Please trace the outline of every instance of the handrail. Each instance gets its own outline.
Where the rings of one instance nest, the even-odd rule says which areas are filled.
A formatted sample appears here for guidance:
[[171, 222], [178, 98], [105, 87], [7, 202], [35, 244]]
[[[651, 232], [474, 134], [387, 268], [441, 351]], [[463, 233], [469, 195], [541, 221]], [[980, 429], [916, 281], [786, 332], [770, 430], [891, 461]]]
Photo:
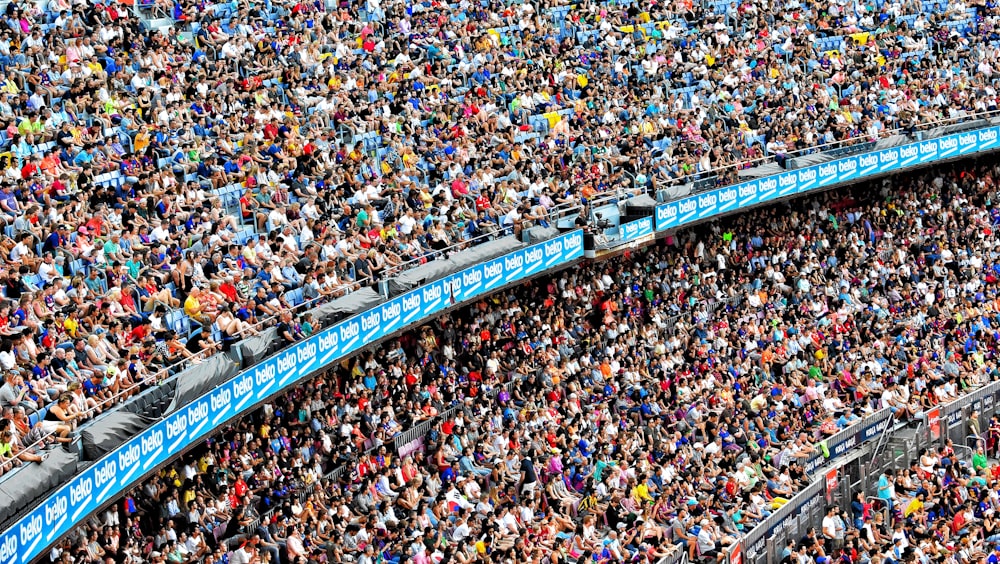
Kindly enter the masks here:
[[[243, 392], [234, 387], [238, 383], [241, 387], [244, 381], [236, 382], [230, 382], [226, 385], [210, 392], [199, 401], [207, 401], [206, 399], [210, 394], [214, 400], [215, 394], [220, 393], [226, 395], [232, 394], [244, 397], [242, 403], [237, 404], [238, 408], [254, 405], [246, 402], [255, 397], [259, 400], [265, 398], [266, 394], [274, 394], [281, 390], [284, 382], [287, 381], [294, 382], [299, 380], [289, 380], [297, 373], [299, 378], [303, 377], [310, 364], [303, 366], [299, 366], [297, 372], [295, 370], [296, 365], [295, 359], [300, 358], [299, 353], [313, 354], [313, 352], [307, 352], [305, 347], [297, 344], [289, 349], [284, 349], [284, 353], [278, 353], [279, 356], [274, 365], [267, 367], [269, 371], [265, 372], [263, 366], [242, 372], [244, 379], [248, 385], [253, 386], [253, 379], [258, 376], [271, 382], [265, 385], [258, 390], [254, 388], [250, 388], [249, 392]], [[338, 350], [336, 340], [323, 341], [324, 335], [316, 335], [317, 339], [313, 339], [307, 343], [303, 343], [303, 345], [318, 346], [318, 351], [322, 354], [323, 349], [329, 351], [331, 355], [340, 350], [341, 355], [345, 354], [349, 354], [347, 347], [351, 347], [349, 351], [355, 351], [358, 343], [357, 332], [362, 322], [367, 314], [374, 313], [376, 320], [383, 312], [380, 311], [371, 310], [357, 314], [350, 322], [351, 333], [346, 333], [346, 338], [354, 337], [348, 346]], [[276, 366], [277, 362], [290, 369], [281, 380], [277, 380], [272, 369]], [[57, 494], [52, 494], [41, 500], [41, 505], [47, 507], [47, 503], [51, 503], [62, 500], [57, 495], [65, 495], [61, 493]], [[172, 415], [170, 421], [176, 421], [181, 417], [187, 415], [187, 409], [186, 411]], [[218, 418], [214, 421], [227, 421], [236, 415], [235, 411], [226, 419], [221, 419], [224, 414], [219, 414]], [[177, 442], [166, 452], [172, 452], [182, 443]], [[25, 524], [24, 518], [26, 518], [26, 514], [21, 514], [19, 527]], [[682, 315], [697, 315], [698, 312], [686, 311]], [[146, 430], [143, 434], [141, 438], [145, 440], [150, 431]], [[887, 251], [882, 251], [877, 253], [872, 253], [872, 256], [880, 256]], [[130, 439], [134, 445], [140, 438], [139, 436]], [[40, 506], [33, 504], [35, 514], [36, 516]], [[437, 302], [433, 302], [434, 307], [440, 308], [441, 300]], [[158, 460], [159, 459], [153, 458], [147, 461], [147, 465]], [[13, 529], [5, 531], [4, 535], [11, 535]], [[328, 356], [322, 361], [325, 366], [327, 359], [333, 358]], [[165, 421], [160, 424], [162, 428], [169, 422]], [[274, 383], [278, 383], [278, 388], [271, 388]], [[65, 489], [69, 487], [73, 482], [62, 487]], [[73, 480], [79, 480], [84, 478], [79, 476]], [[441, 281], [434, 282], [440, 286]], [[539, 270], [538, 273], [545, 272], [545, 270]], [[193, 405], [185, 407], [199, 407], [192, 404]], [[409, 322], [404, 319], [404, 325]], [[721, 304], [712, 307], [721, 307]], [[365, 337], [366, 342], [369, 337]], [[155, 428], [154, 432], [159, 432]], [[126, 482], [122, 482], [123, 487]], [[660, 233], [665, 232], [662, 229]], [[546, 253], [549, 251], [546, 247]], [[311, 349], [315, 352], [317, 349]], [[873, 433], [870, 438], [874, 437]], [[419, 312], [419, 310], [413, 310]]]
[[[481, 242], [497, 238], [497, 233], [485, 233], [472, 238], [459, 242], [439, 250], [432, 254], [447, 253], [462, 247], [468, 247], [472, 241]], [[395, 266], [385, 272], [385, 279], [391, 275], [403, 273], [410, 268], [427, 263], [428, 257], [422, 257], [417, 259], [412, 259]], [[555, 210], [559, 209], [559, 215], [555, 217], [550, 217], [546, 219], [551, 223], [555, 223], [562, 219], [568, 217], [574, 213], [578, 213], [582, 206], [578, 204], [571, 204], [564, 209], [560, 209], [558, 205], [547, 211], [550, 215]], [[503, 234], [508, 229], [500, 225], [498, 233]]]
[[[745, 170], [754, 166], [775, 162], [776, 155], [770, 155], [713, 169], [704, 173], [696, 173], [678, 178], [673, 178], [664, 184], [658, 184], [655, 176], [651, 178], [654, 184], [654, 190], [677, 186], [711, 178], [717, 178], [728, 172]], [[859, 144], [875, 141], [906, 132], [910, 132], [912, 128], [896, 128], [891, 130], [883, 130], [875, 140], [871, 139], [867, 136], [850, 138], [783, 153], [786, 159], [804, 156], [823, 152], [828, 149], [844, 148]], [[947, 125], [952, 125], [978, 119], [987, 119], [991, 117], [1000, 117], [1000, 109], [975, 113], [953, 118], [948, 118], [916, 124], [916, 131], [925, 131]]]

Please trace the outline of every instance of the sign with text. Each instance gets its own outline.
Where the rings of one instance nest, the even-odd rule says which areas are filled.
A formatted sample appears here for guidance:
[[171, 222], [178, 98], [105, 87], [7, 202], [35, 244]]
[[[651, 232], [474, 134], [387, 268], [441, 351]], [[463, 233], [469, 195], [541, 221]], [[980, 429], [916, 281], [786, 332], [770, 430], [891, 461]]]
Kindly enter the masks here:
[[217, 427], [247, 412], [257, 403], [301, 381], [311, 374], [364, 347], [409, 325], [415, 325], [455, 304], [476, 298], [504, 285], [518, 281], [582, 257], [584, 250], [582, 230], [575, 230], [550, 240], [532, 245], [418, 288], [330, 327], [304, 341], [299, 342], [260, 363], [155, 424], [110, 453], [57, 490], [0, 537], [0, 564], [28, 564], [88, 515], [135, 483], [145, 474], [163, 464]]
[[619, 244], [630, 243], [654, 234], [654, 226], [653, 217], [650, 216], [622, 224], [620, 227], [621, 238], [618, 242]]
[[892, 423], [892, 414], [890, 409], [885, 408], [843, 429], [826, 440], [830, 457], [824, 457], [822, 453], [817, 452], [803, 464], [805, 470], [810, 474], [822, 466], [833, 462], [858, 446], [876, 437]]
[[835, 493], [839, 483], [838, 476], [838, 469], [834, 468], [827, 472], [825, 478], [827, 503], [831, 505], [834, 501]]
[[941, 428], [940, 424], [941, 420], [941, 412], [939, 407], [936, 407], [927, 413], [928, 425], [932, 440], [936, 441], [940, 439], [941, 433]]
[[657, 206], [655, 213], [655, 231], [677, 228], [696, 221], [789, 196], [850, 181], [855, 181], [939, 160], [996, 150], [1000, 127], [988, 127], [975, 131], [950, 135], [930, 140], [865, 153], [724, 187]]

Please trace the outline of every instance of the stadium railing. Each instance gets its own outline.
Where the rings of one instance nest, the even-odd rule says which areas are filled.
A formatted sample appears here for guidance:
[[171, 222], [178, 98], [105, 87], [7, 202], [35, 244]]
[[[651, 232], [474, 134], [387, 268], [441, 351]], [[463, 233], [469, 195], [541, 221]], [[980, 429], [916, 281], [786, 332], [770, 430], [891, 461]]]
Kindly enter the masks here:
[[[365, 323], [370, 324], [380, 309], [398, 306], [400, 297], [388, 302], [384, 302], [333, 327], [310, 340], [307, 347], [288, 349], [240, 373], [234, 379], [180, 408], [166, 419], [148, 428], [102, 459], [88, 466], [69, 483], [48, 496], [27, 513], [22, 512], [16, 521], [8, 521], [8, 527], [0, 539], [0, 547], [11, 546], [10, 555], [19, 557], [25, 563], [38, 554], [39, 543], [19, 543], [21, 538], [34, 538], [32, 532], [39, 526], [54, 526], [58, 521], [51, 521], [67, 504], [69, 490], [93, 479], [92, 471], [134, 447], [141, 447], [144, 441], [163, 450], [163, 427], [167, 422], [176, 425], [178, 417], [194, 416], [194, 408], [211, 398], [240, 393], [247, 386], [252, 387], [241, 400], [228, 405], [236, 409], [212, 419], [212, 428], [233, 418], [307, 376], [357, 350], [335, 350], [327, 347], [334, 334], [367, 346], [386, 336], [378, 333], [378, 327], [367, 329], [372, 338], [361, 339], [357, 333]], [[702, 206], [702, 202], [696, 200], [691, 219], [666, 225], [660, 221], [662, 205], [657, 208], [655, 236], [671, 232], [676, 228], [770, 202], [782, 197], [788, 197], [815, 190], [832, 188], [844, 182], [868, 179], [910, 168], [995, 151], [997, 147], [998, 127], [990, 126], [924, 141], [935, 145], [922, 147], [920, 141], [872, 152], [882, 158], [886, 151], [895, 151], [895, 159], [890, 166], [873, 169], [862, 174], [841, 175], [829, 182], [811, 182], [804, 186], [798, 185], [769, 199], [756, 198], [730, 206], [719, 205], [719, 199]], [[444, 309], [473, 299], [481, 294], [462, 295], [455, 301], [455, 287], [460, 285], [460, 272], [410, 291], [402, 297], [413, 299], [423, 290], [431, 294], [452, 291], [452, 300], [436, 304], [425, 302], [426, 310], [407, 319], [392, 331], [417, 325]], [[77, 516], [89, 514], [166, 460], [152, 457], [142, 473], [119, 476], [103, 495], [75, 502], [71, 508]], [[479, 265], [503, 265], [505, 259], [512, 259], [511, 272], [518, 268], [518, 260], [522, 272], [494, 284], [491, 291], [523, 278], [525, 260], [532, 260], [536, 253], [546, 253], [567, 241], [566, 236], [579, 237], [580, 233], [576, 231], [528, 248], [533, 255], [525, 255], [526, 249], [518, 250], [513, 257], [500, 257]], [[317, 364], [309, 361], [306, 372], [276, 380], [274, 372], [276, 366], [295, 364], [295, 355], [310, 355], [314, 361], [325, 345], [330, 352]], [[553, 268], [563, 267], [579, 259], [579, 254], [569, 258], [555, 250], [551, 264], [532, 266], [531, 276], [542, 274]], [[178, 453], [205, 434], [208, 428], [198, 433], [189, 433], [172, 446], [171, 452]], [[817, 166], [838, 167], [851, 161], [857, 172], [859, 155], [851, 155]], [[790, 171], [755, 180], [754, 195], [759, 195], [760, 182], [777, 183], [775, 178], [797, 173]], [[902, 150], [918, 152], [918, 158], [907, 163], [898, 155]], [[919, 159], [919, 151], [926, 148], [931, 157]], [[51, 530], [51, 539], [56, 540], [63, 531]], [[482, 276], [484, 270], [472, 268], [470, 274]], [[691, 197], [685, 197], [680, 202], [691, 201]], [[718, 194], [718, 189], [708, 194]]]

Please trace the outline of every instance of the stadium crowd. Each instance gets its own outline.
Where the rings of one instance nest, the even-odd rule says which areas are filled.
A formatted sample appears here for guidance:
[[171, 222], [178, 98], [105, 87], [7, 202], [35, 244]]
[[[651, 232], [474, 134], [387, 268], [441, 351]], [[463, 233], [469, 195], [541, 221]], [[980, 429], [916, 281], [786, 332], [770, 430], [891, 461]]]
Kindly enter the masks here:
[[[144, 30], [135, 11], [118, 2], [4, 2], [0, 47], [3, 172], [0, 182], [0, 290], [0, 472], [41, 459], [45, 441], [69, 441], [76, 424], [184, 364], [228, 347], [300, 301], [335, 298], [396, 270], [486, 238], [549, 223], [606, 192], [657, 188], [712, 174], [730, 182], [737, 169], [822, 145], [857, 143], [996, 110], [997, 8], [995, 2], [788, 2], [778, 11], [765, 2], [620, 4], [340, 2], [334, 10], [310, 2], [139, 2], [140, 13], [168, 12], [171, 26]], [[510, 292], [505, 303], [484, 302], [475, 322], [436, 326], [402, 344], [403, 356], [369, 358], [319, 389], [321, 408], [306, 407], [303, 423], [275, 413], [258, 445], [241, 434], [207, 448], [216, 462], [247, 447], [246, 480], [259, 484], [192, 528], [188, 506], [167, 516], [210, 547], [199, 555], [214, 561], [219, 528], [230, 538], [243, 525], [216, 527], [213, 522], [284, 501], [279, 477], [301, 489], [311, 464], [330, 465], [337, 446], [355, 437], [379, 441], [499, 382], [519, 381], [495, 403], [469, 405], [460, 421], [446, 422], [425, 458], [413, 454], [407, 481], [391, 452], [358, 470], [358, 485], [384, 483], [359, 505], [339, 488], [318, 488], [307, 513], [282, 510], [303, 534], [318, 534], [330, 559], [474, 559], [450, 529], [466, 527], [485, 550], [532, 559], [568, 538], [567, 557], [593, 552], [654, 558], [670, 547], [657, 541], [674, 534], [691, 554], [712, 555], [794, 492], [805, 476], [797, 461], [822, 448], [822, 438], [880, 406], [891, 406], [901, 420], [992, 375], [991, 290], [992, 208], [983, 200], [995, 177], [985, 174], [885, 188], [895, 201], [826, 202], [795, 214], [741, 219], [719, 237], [703, 230], [680, 247], [557, 279], [548, 285]], [[215, 462], [172, 485], [165, 478], [137, 494], [130, 536], [112, 547], [116, 530], [95, 530], [57, 557], [96, 560], [152, 544], [163, 559], [193, 558], [156, 541], [161, 516], [142, 499], [203, 491], [218, 501], [222, 479]], [[438, 508], [458, 474], [467, 505], [453, 524]], [[467, 492], [477, 489], [505, 514], [489, 520]], [[288, 541], [263, 545], [262, 557], [285, 561]], [[266, 524], [264, 538], [287, 539], [280, 522]], [[705, 300], [725, 298], [733, 306], [711, 312]], [[415, 495], [434, 516], [406, 507]], [[693, 521], [675, 529], [676, 507]], [[315, 441], [301, 462], [290, 452]], [[664, 446], [642, 459], [636, 446]], [[398, 539], [424, 539], [422, 552]]]
[[[678, 550], [705, 562], [722, 558], [728, 546], [812, 480], [800, 464], [823, 448], [823, 439], [878, 408], [891, 407], [901, 421], [994, 377], [998, 315], [997, 162], [990, 162], [866, 184], [694, 228], [663, 244], [543, 278], [476, 303], [462, 315], [445, 316], [379, 349], [352, 359], [235, 425], [154, 477], [51, 552], [52, 561], [449, 563], [454, 562], [654, 562]], [[861, 513], [847, 518], [830, 513], [831, 524], [786, 551], [795, 563], [904, 561], [894, 536], [922, 549], [927, 562], [952, 562], [962, 543], [982, 547], [998, 475], [983, 458], [963, 468], [945, 448], [881, 486], [877, 496], [895, 506], [888, 519], [860, 497]], [[419, 444], [395, 445], [398, 433], [447, 412]], [[965, 515], [956, 498], [984, 516]], [[943, 519], [953, 524], [950, 534], [938, 525]]]
[[[5, 373], [0, 405], [13, 418], [39, 418], [45, 433], [65, 441], [79, 422], [203, 356], [224, 349], [301, 302], [335, 298], [397, 270], [529, 225], [547, 225], [605, 193], [658, 188], [703, 176], [730, 182], [738, 169], [811, 148], [856, 143], [997, 110], [994, 72], [997, 8], [994, 3], [891, 1], [872, 3], [790, 2], [778, 15], [760, 2], [619, 4], [386, 2], [342, 3], [333, 8], [311, 2], [141, 2], [133, 9], [119, 2], [13, 1], [3, 3], [5, 28], [0, 31], [0, 113], [5, 121], [0, 206], [6, 234], [0, 241], [0, 363]], [[139, 15], [167, 14], [167, 26], [142, 27]]]

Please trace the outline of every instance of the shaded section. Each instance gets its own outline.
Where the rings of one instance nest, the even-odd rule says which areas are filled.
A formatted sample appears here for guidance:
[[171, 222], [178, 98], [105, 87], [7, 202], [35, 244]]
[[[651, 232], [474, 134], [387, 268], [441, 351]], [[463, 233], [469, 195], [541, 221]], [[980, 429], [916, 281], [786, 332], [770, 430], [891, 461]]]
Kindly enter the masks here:
[[517, 250], [527, 245], [513, 236], [509, 236], [480, 244], [473, 248], [462, 251], [447, 259], [430, 261], [425, 264], [407, 271], [394, 278], [385, 281], [389, 298], [395, 297], [420, 286], [434, 281], [461, 270]]
[[308, 311], [320, 322], [322, 327], [327, 327], [343, 319], [368, 310], [381, 303], [383, 299], [376, 290], [370, 287], [364, 287], [352, 293], [321, 305]]
[[146, 417], [156, 419], [165, 415], [174, 395], [178, 378], [174, 376], [155, 386], [149, 388], [131, 398], [122, 406], [122, 410]]
[[530, 245], [550, 239], [554, 238], [560, 234], [559, 228], [553, 227], [548, 227], [536, 226], [525, 230], [522, 235], [523, 242]]
[[145, 417], [122, 410], [118, 410], [104, 415], [79, 433], [82, 445], [83, 459], [89, 461], [95, 461], [123, 444], [154, 423], [155, 419]]
[[240, 353], [242, 356], [242, 367], [247, 368], [259, 363], [270, 354], [272, 347], [277, 347], [276, 342], [276, 328], [272, 327], [262, 331], [259, 335], [254, 336], [244, 340], [237, 344], [240, 349]]
[[22, 469], [11, 474], [0, 483], [0, 522], [7, 522], [25, 509], [34, 504], [46, 494], [70, 480], [77, 472], [80, 456], [75, 452], [69, 452], [61, 448], [55, 448], [47, 452], [48, 456], [42, 463], [30, 463], [30, 467]]
[[185, 406], [234, 377], [241, 367], [236, 349], [214, 355], [187, 369], [178, 374], [175, 380], [176, 388], [173, 398], [163, 415], [169, 414]]
[[688, 196], [692, 191], [694, 187], [694, 183], [685, 183], [687, 184], [670, 186], [657, 190], [657, 200], [664, 202], [668, 202]]

